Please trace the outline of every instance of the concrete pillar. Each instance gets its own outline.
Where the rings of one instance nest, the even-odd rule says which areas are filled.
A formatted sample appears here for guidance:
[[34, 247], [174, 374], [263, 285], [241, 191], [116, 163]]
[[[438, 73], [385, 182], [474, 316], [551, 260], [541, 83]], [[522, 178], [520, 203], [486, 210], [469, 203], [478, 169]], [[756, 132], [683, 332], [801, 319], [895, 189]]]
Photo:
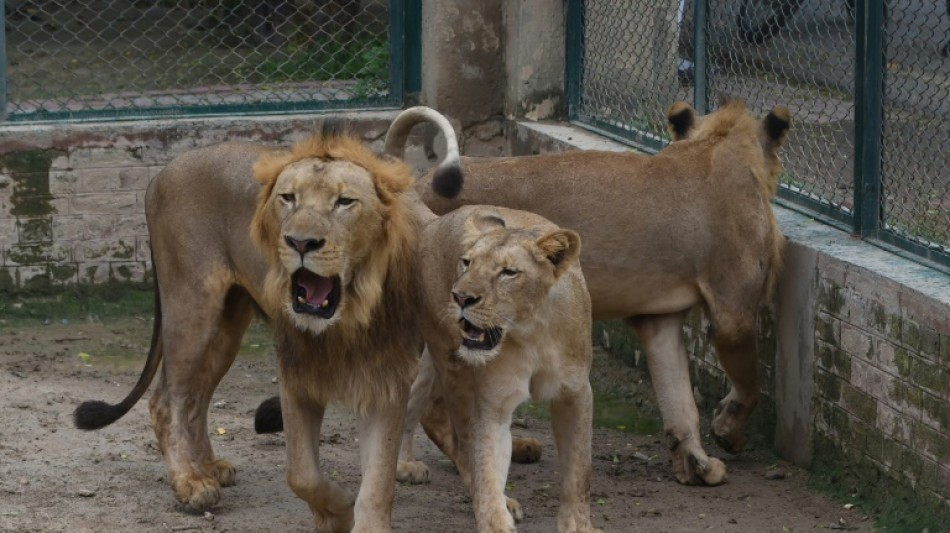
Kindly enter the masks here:
[[545, 0], [522, 0], [505, 3], [506, 40], [505, 47], [506, 77], [505, 118], [527, 118], [532, 120], [561, 119], [566, 116], [565, 79], [565, 2]]
[[505, 81], [503, 47], [503, 0], [423, 0], [422, 8], [422, 102], [459, 122], [463, 130], [504, 113]]
[[812, 437], [813, 425], [815, 311], [816, 288], [817, 252], [798, 243], [788, 242], [784, 254], [784, 266], [777, 288], [775, 303], [777, 350], [775, 368], [775, 397], [777, 418], [774, 444], [776, 452], [784, 458], [802, 466], [808, 466], [811, 462], [813, 447]]

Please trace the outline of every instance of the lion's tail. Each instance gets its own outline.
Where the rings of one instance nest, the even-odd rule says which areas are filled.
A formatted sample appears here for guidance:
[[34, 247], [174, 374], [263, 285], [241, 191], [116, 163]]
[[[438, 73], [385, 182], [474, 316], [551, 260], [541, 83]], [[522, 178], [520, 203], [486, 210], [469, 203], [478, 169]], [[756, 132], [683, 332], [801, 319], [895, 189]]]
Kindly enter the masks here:
[[111, 404], [98, 400], [85, 401], [77, 407], [73, 414], [74, 425], [78, 428], [84, 430], [93, 430], [102, 428], [116, 421], [127, 413], [143, 395], [148, 388], [158, 369], [162, 356], [161, 329], [162, 325], [160, 301], [156, 277], [155, 282], [155, 313], [151, 343], [145, 366], [141, 375], [130, 393], [119, 404]]
[[434, 173], [432, 185], [433, 189], [438, 195], [448, 198], [453, 198], [461, 192], [463, 184], [463, 175], [460, 163], [458, 141], [454, 129], [447, 118], [433, 109], [423, 106], [416, 106], [405, 110], [394, 119], [387, 133], [385, 143], [385, 150], [386, 154], [400, 159], [404, 159], [408, 136], [414, 126], [423, 122], [428, 122], [436, 126], [446, 139], [446, 154]]

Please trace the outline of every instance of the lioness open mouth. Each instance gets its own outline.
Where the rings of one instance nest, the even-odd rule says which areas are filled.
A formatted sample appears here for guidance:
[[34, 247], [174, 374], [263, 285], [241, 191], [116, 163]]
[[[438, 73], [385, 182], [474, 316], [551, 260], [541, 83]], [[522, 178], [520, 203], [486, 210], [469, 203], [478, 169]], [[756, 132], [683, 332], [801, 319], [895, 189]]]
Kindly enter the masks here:
[[296, 313], [315, 315], [322, 318], [329, 318], [334, 315], [340, 301], [341, 289], [341, 282], [339, 276], [323, 277], [304, 268], [295, 271], [291, 279], [291, 294], [293, 309]]
[[500, 328], [496, 327], [485, 329], [480, 329], [468, 321], [463, 318], [459, 322], [462, 335], [462, 345], [470, 349], [487, 350], [493, 350], [500, 342], [504, 331]]

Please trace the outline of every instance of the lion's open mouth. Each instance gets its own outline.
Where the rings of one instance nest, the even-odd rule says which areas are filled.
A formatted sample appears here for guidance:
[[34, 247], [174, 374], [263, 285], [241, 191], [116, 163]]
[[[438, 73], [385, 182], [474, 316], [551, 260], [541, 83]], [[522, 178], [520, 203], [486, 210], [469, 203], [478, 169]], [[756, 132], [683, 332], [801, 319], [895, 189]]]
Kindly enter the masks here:
[[462, 335], [462, 345], [470, 349], [487, 350], [492, 350], [500, 343], [503, 333], [501, 328], [496, 327], [485, 329], [480, 329], [468, 321], [463, 318], [459, 322]]
[[329, 318], [334, 315], [340, 301], [341, 289], [341, 282], [339, 276], [325, 277], [312, 272], [302, 267], [291, 276], [291, 295], [294, 312], [315, 315], [322, 318]]

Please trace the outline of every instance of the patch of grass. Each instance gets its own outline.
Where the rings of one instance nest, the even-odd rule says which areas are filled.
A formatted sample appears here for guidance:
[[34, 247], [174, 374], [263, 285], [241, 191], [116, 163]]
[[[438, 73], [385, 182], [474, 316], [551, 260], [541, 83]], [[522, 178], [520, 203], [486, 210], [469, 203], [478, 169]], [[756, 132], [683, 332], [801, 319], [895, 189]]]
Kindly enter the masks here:
[[[619, 395], [594, 391], [593, 423], [594, 427], [618, 430], [623, 432], [641, 435], [655, 435], [662, 433], [662, 422], [657, 418], [648, 414], [644, 413], [642, 409], [627, 399]], [[529, 417], [550, 421], [550, 411], [548, 402], [527, 402], [516, 409], [514, 417]]]
[[0, 302], [0, 327], [19, 326], [86, 319], [106, 319], [124, 317], [151, 317], [154, 313], [154, 300], [151, 285], [140, 285], [116, 283], [108, 283], [100, 285], [79, 285], [67, 287], [59, 292], [33, 295], [24, 293], [5, 295]]

